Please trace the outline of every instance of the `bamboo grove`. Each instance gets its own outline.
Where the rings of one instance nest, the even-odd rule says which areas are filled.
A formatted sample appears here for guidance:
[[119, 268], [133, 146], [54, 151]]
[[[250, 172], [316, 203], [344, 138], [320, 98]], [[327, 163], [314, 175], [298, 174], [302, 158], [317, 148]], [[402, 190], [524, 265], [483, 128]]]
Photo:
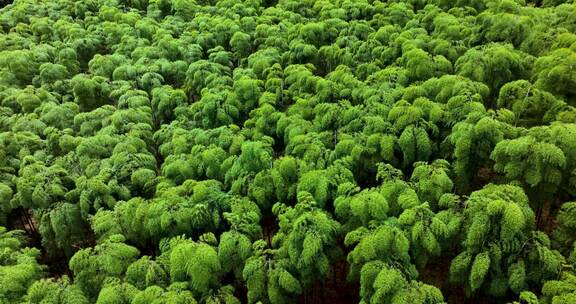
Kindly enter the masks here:
[[387, 303], [489, 303], [576, 304], [576, 2], [558, 0], [381, 0], [16, 0], [0, 9], [0, 303], [84, 304]]

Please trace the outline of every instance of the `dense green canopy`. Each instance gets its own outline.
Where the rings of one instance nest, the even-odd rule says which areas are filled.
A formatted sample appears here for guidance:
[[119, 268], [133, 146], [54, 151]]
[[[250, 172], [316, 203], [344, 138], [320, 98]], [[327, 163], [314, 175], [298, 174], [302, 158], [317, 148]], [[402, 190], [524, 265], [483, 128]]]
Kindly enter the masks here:
[[571, 0], [17, 0], [0, 2], [0, 303], [100, 304], [337, 303], [575, 303], [576, 294], [576, 2]]

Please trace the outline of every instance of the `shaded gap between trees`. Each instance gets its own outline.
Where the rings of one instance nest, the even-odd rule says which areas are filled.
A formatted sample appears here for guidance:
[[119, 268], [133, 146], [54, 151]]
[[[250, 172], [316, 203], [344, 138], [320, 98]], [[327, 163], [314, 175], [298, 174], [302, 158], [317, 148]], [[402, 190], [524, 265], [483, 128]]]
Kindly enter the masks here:
[[0, 0], [0, 9], [3, 8], [8, 5], [13, 3], [13, 0]]

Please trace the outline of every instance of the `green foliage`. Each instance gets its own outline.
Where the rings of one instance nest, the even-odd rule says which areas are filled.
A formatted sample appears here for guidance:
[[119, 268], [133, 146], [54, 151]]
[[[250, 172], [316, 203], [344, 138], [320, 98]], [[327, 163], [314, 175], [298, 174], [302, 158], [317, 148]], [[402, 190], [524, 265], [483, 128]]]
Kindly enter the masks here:
[[172, 287], [172, 286], [167, 290], [162, 289], [161, 287], [155, 286], [151, 286], [142, 291], [138, 292], [134, 297], [131, 303], [138, 304], [144, 304], [148, 303], [153, 304], [193, 304], [197, 303], [190, 291], [181, 289], [176, 286]]
[[515, 124], [527, 126], [541, 125], [548, 124], [556, 120], [557, 115], [567, 106], [562, 100], [555, 98], [552, 94], [534, 87], [530, 82], [523, 80], [506, 83], [500, 90], [498, 101], [498, 108], [506, 108], [512, 110], [516, 117]]
[[536, 85], [552, 93], [566, 98], [569, 104], [574, 105], [574, 92], [573, 88], [574, 78], [574, 74], [570, 68], [576, 58], [573, 48], [559, 48], [542, 57], [538, 58], [534, 65]]
[[105, 77], [97, 76], [90, 78], [85, 75], [80, 74], [71, 79], [71, 85], [73, 89], [75, 101], [83, 111], [88, 111], [105, 104], [109, 103], [109, 97], [108, 97], [110, 89]]
[[542, 288], [543, 300], [544, 303], [569, 303], [575, 299], [576, 299], [576, 276], [570, 273], [563, 273], [559, 280], [552, 280], [545, 283]]
[[244, 262], [252, 255], [252, 244], [249, 238], [245, 235], [235, 231], [228, 231], [221, 234], [218, 250], [218, 256], [223, 269], [226, 273], [232, 270], [239, 279], [244, 268]]
[[277, 255], [278, 251], [274, 249], [267, 248], [265, 240], [258, 240], [252, 244], [254, 254], [246, 260], [246, 263], [242, 273], [243, 278], [246, 282], [248, 290], [248, 303], [289, 303], [293, 301], [295, 296], [302, 293], [302, 285], [292, 271], [293, 266], [290, 266], [290, 260]]
[[496, 163], [494, 167], [497, 172], [505, 173], [507, 177], [512, 180], [521, 180], [533, 188], [542, 183], [545, 190], [548, 187], [557, 187], [561, 181], [562, 175], [562, 171], [566, 165], [566, 159], [561, 149], [552, 144], [539, 142], [533, 136], [525, 136], [517, 139], [500, 141], [494, 150], [492, 156]]
[[488, 85], [492, 91], [492, 95], [497, 95], [501, 87], [506, 83], [514, 80], [527, 78], [532, 65], [533, 58], [529, 55], [516, 50], [511, 45], [505, 44], [488, 44], [481, 48], [476, 48], [468, 50], [464, 55], [457, 60], [455, 67], [458, 74], [469, 78], [475, 81], [479, 81]]
[[39, 280], [29, 287], [26, 299], [26, 303], [47, 303], [70, 304], [86, 304], [90, 303], [81, 290], [76, 286], [71, 283], [68, 277], [65, 276], [57, 281], [50, 279]]
[[429, 202], [433, 207], [437, 204], [443, 194], [452, 192], [453, 187], [453, 183], [449, 176], [450, 172], [450, 164], [444, 160], [436, 160], [429, 165], [425, 163], [416, 163], [410, 180], [415, 183], [415, 187], [419, 197], [423, 201]]
[[222, 226], [224, 212], [230, 211], [230, 196], [221, 191], [221, 184], [213, 180], [208, 180], [200, 182], [189, 180], [180, 186], [168, 187], [159, 191], [157, 198], [147, 201], [140, 198], [134, 198], [129, 201], [124, 202], [115, 209], [113, 214], [106, 212], [98, 212], [92, 221], [93, 228], [100, 236], [111, 235], [113, 231], [120, 231], [130, 240], [142, 244], [159, 242], [162, 238], [175, 236], [187, 233], [199, 236], [202, 232], [213, 231]]
[[134, 262], [140, 253], [138, 249], [123, 243], [124, 237], [120, 235], [114, 235], [102, 243], [92, 248], [83, 249], [77, 252], [70, 260], [69, 264], [70, 268], [74, 274], [76, 284], [88, 297], [96, 297], [104, 286], [106, 278], [112, 278], [120, 276], [124, 274], [132, 262]]
[[289, 265], [297, 271], [299, 280], [303, 286], [311, 286], [314, 281], [327, 276], [330, 269], [330, 265], [340, 254], [340, 249], [336, 246], [335, 242], [341, 228], [339, 223], [331, 218], [329, 214], [317, 207], [311, 195], [306, 192], [299, 192], [298, 197], [299, 202], [292, 208], [283, 208], [286, 206], [276, 205], [274, 209], [279, 219], [279, 230], [272, 241], [278, 245], [278, 258], [287, 259]]
[[19, 173], [21, 177], [16, 184], [17, 192], [12, 204], [26, 208], [47, 209], [57, 202], [63, 199], [65, 195], [73, 186], [73, 181], [69, 176], [67, 171], [58, 165], [47, 167], [33, 157], [27, 157], [23, 162]]
[[169, 86], [162, 86], [164, 87], [155, 88], [152, 92], [152, 103], [151, 105], [155, 115], [155, 119], [160, 123], [166, 123], [172, 120], [175, 116], [175, 112], [180, 108], [186, 106], [187, 97], [184, 92], [180, 90], [176, 90]]
[[555, 240], [560, 244], [564, 252], [568, 252], [572, 250], [573, 245], [576, 240], [575, 236], [576, 222], [575, 212], [576, 212], [576, 202], [568, 202], [563, 204], [557, 215], [557, 219], [558, 225], [553, 235]]
[[345, 167], [339, 164], [337, 164], [323, 170], [314, 170], [304, 173], [299, 180], [297, 187], [297, 191], [298, 195], [303, 192], [311, 194], [315, 202], [320, 208], [324, 208], [329, 200], [334, 199], [338, 191], [337, 187], [342, 184], [352, 183], [354, 182], [353, 173]]
[[7, 303], [17, 303], [22, 302], [29, 287], [36, 281], [44, 277], [45, 267], [37, 263], [41, 253], [38, 249], [25, 247], [26, 239], [22, 231], [13, 230], [9, 231], [4, 227], [0, 227], [0, 301]]
[[490, 267], [491, 260], [488, 252], [482, 252], [475, 257], [473, 262], [471, 266], [469, 283], [472, 291], [477, 290], [481, 286], [484, 281]]
[[362, 298], [360, 303], [405, 303], [409, 301], [412, 303], [445, 303], [444, 298], [440, 290], [433, 286], [425, 284], [421, 282], [407, 279], [402, 272], [381, 262], [371, 262], [362, 267], [361, 282], [361, 290], [360, 294]]
[[166, 286], [168, 281], [168, 274], [162, 265], [158, 264], [156, 261], [152, 260], [147, 256], [143, 256], [143, 257], [134, 262], [126, 269], [125, 278], [126, 281], [138, 289], [143, 290], [150, 286]]
[[348, 255], [347, 260], [351, 268], [349, 274], [349, 279], [358, 280], [362, 270], [370, 262], [377, 261], [381, 261], [387, 264], [396, 265], [411, 278], [416, 278], [418, 274], [417, 270], [410, 262], [411, 258], [409, 254], [410, 246], [410, 242], [405, 232], [401, 230], [398, 224], [395, 220], [390, 220], [370, 231], [364, 227], [359, 228], [347, 234], [345, 240], [346, 246], [354, 246], [354, 248]]
[[490, 157], [496, 161], [494, 168], [497, 172], [504, 173], [508, 179], [518, 180], [528, 186], [542, 191], [548, 196], [560, 189], [573, 194], [573, 177], [572, 179], [574, 153], [572, 149], [574, 142], [569, 137], [575, 130], [573, 124], [554, 123], [554, 125], [531, 128], [526, 135], [512, 140], [506, 140], [498, 143]]
[[11, 209], [10, 202], [12, 198], [14, 192], [11, 187], [5, 184], [0, 184], [0, 224], [4, 224], [6, 220], [8, 214]]
[[344, 224], [345, 230], [348, 231], [363, 226], [368, 226], [373, 221], [378, 222], [386, 219], [389, 208], [387, 200], [376, 190], [371, 189], [369, 190], [365, 190], [350, 197], [346, 197], [342, 196], [338, 197], [334, 203], [336, 215]]
[[279, 202], [286, 203], [295, 199], [296, 195], [297, 184], [299, 177], [299, 170], [300, 164], [298, 159], [289, 156], [276, 160], [274, 163], [270, 173], [271, 174], [276, 196]]
[[431, 155], [432, 151], [432, 143], [427, 133], [424, 129], [417, 127], [412, 126], [408, 126], [402, 133], [399, 138], [398, 141], [399, 146], [403, 154], [403, 164], [407, 167], [412, 164], [419, 161], [428, 161]]
[[450, 277], [452, 281], [466, 283], [469, 292], [485, 292], [494, 296], [503, 296], [509, 288], [514, 292], [519, 293], [532, 284], [539, 284], [559, 274], [564, 259], [560, 253], [550, 248], [550, 242], [547, 236], [541, 232], [534, 231], [535, 227], [535, 216], [528, 204], [528, 199], [520, 187], [509, 185], [489, 185], [480, 190], [472, 193], [467, 202], [467, 208], [464, 212], [464, 232], [463, 250], [453, 259], [450, 269]]
[[409, 237], [411, 249], [414, 253], [412, 254], [418, 265], [422, 265], [426, 263], [429, 256], [438, 256], [441, 254], [442, 246], [448, 238], [449, 234], [449, 229], [448, 224], [443, 221], [442, 217], [433, 213], [428, 204], [426, 203], [406, 210], [398, 217], [398, 221]]
[[129, 284], [123, 283], [116, 279], [108, 279], [99, 293], [96, 302], [98, 304], [126, 303], [130, 303], [132, 299], [137, 291], [137, 289]]
[[[574, 303], [572, 275], [576, 260], [572, 199], [576, 193], [576, 111], [575, 96], [576, 6], [574, 1], [478, 0], [341, 1], [251, 0], [17, 0], [9, 4], [0, 0], [0, 222], [7, 229], [0, 229], [0, 303], [259, 303], [266, 304], [329, 301], [372, 303], [443, 303], [445, 299], [472, 302]], [[344, 275], [352, 283], [340, 291]], [[450, 271], [438, 272], [450, 260]]]
[[245, 193], [242, 189], [246, 187], [247, 178], [255, 175], [261, 171], [272, 167], [271, 149], [265, 144], [261, 142], [246, 142], [242, 144], [241, 153], [230, 168], [225, 177], [226, 183], [229, 183], [234, 191], [238, 193]]
[[479, 115], [470, 115], [466, 121], [461, 121], [454, 126], [451, 134], [447, 137], [446, 141], [453, 145], [454, 171], [456, 175], [456, 186], [460, 192], [466, 191], [470, 183], [479, 169], [490, 165], [490, 156], [495, 146], [504, 139], [506, 125], [488, 116], [477, 114]]
[[425, 80], [430, 78], [437, 77], [450, 73], [452, 69], [452, 64], [445, 58], [442, 55], [432, 56], [427, 52], [417, 48], [415, 48], [404, 53], [400, 60], [407, 71], [407, 76], [412, 80]]
[[170, 267], [170, 278], [172, 282], [189, 282], [192, 293], [206, 296], [210, 293], [211, 289], [218, 286], [219, 282], [219, 277], [222, 272], [222, 267], [218, 255], [217, 249], [211, 245], [203, 242], [194, 242], [190, 240], [182, 238], [175, 238], [165, 242], [162, 247], [162, 259], [166, 261]]
[[83, 220], [78, 205], [64, 203], [57, 206], [42, 215], [38, 229], [42, 236], [42, 242], [44, 247], [55, 253], [61, 251], [68, 257], [72, 256], [75, 248], [84, 241], [88, 234], [87, 229], [87, 225]]

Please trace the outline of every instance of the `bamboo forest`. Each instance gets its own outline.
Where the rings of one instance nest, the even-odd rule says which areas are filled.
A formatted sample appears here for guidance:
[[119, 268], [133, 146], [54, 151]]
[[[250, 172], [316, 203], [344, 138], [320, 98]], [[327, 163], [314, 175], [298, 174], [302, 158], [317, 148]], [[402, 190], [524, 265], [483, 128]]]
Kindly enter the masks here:
[[576, 304], [576, 0], [0, 0], [0, 304], [24, 303], [53, 304], [431, 304], [443, 303]]

